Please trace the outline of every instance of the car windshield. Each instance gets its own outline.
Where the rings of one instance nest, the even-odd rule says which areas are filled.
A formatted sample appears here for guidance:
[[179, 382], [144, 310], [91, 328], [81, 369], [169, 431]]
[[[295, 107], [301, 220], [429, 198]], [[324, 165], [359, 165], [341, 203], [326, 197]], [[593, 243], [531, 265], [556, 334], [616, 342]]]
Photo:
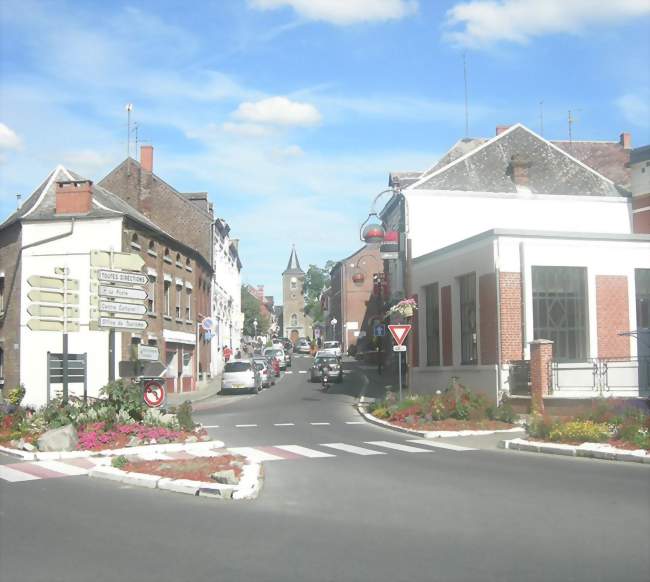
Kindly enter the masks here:
[[314, 366], [326, 365], [337, 365], [338, 361], [336, 357], [320, 357], [315, 360]]
[[283, 350], [279, 349], [268, 349], [264, 351], [265, 355], [279, 356], [283, 356]]
[[335, 341], [326, 341], [328, 342], [324, 342], [323, 347], [326, 348], [337, 348], [339, 347], [339, 343]]
[[251, 368], [250, 362], [230, 362], [225, 365], [224, 369], [224, 373], [232, 373], [249, 371]]

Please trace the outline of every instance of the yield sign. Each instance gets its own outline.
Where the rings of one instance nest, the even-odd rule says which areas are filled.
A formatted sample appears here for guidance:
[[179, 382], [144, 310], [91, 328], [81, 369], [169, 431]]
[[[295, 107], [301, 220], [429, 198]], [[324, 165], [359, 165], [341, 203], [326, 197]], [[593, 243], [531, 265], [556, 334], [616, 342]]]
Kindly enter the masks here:
[[402, 345], [410, 331], [412, 326], [409, 324], [404, 324], [402, 325], [388, 325], [389, 330], [395, 341], [397, 345]]

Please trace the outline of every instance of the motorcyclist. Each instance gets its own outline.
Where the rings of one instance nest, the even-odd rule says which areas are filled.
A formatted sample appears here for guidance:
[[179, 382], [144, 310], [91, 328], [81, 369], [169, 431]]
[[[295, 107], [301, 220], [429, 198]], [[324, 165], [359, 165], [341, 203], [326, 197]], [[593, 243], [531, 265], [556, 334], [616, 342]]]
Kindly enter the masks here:
[[329, 363], [325, 360], [319, 364], [319, 370], [321, 378], [321, 382], [322, 386], [324, 386], [329, 383], [329, 374], [331, 369]]

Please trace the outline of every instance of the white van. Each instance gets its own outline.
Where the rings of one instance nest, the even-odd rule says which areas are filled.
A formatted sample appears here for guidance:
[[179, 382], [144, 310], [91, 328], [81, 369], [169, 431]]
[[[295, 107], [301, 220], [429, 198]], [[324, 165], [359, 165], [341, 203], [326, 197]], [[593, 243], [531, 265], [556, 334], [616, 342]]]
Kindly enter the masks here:
[[248, 391], [252, 393], [258, 393], [262, 388], [261, 377], [258, 371], [252, 362], [248, 361], [232, 361], [225, 364], [222, 377], [221, 392], [232, 391]]

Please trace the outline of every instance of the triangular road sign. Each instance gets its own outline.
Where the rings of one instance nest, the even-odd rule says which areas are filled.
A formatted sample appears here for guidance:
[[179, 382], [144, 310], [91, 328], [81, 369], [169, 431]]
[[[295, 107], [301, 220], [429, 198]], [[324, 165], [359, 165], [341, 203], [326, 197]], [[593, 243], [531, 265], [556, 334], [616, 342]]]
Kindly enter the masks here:
[[401, 325], [388, 325], [389, 330], [395, 341], [397, 345], [402, 345], [404, 341], [409, 333], [411, 329], [412, 325], [408, 324], [403, 324]]

